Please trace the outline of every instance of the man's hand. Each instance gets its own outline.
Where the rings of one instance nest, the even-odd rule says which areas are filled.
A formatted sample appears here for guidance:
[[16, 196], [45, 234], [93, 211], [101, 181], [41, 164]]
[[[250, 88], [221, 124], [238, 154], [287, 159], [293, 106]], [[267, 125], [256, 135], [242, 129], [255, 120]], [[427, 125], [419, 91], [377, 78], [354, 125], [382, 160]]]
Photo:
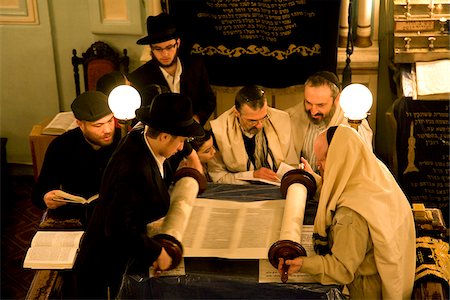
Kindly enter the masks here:
[[309, 173], [314, 173], [313, 169], [312, 168], [309, 163], [305, 158], [301, 157], [300, 160], [304, 167], [303, 169]]
[[299, 272], [300, 268], [301, 269], [303, 262], [303, 258], [299, 257], [296, 258], [292, 260], [286, 260], [285, 262], [283, 258], [279, 258], [278, 271], [281, 274], [279, 275], [283, 275], [283, 264], [287, 264], [285, 265], [289, 266], [288, 271], [288, 275], [292, 275], [294, 273]]
[[157, 271], [160, 270], [167, 270], [170, 266], [172, 263], [172, 259], [168, 254], [164, 248], [163, 247], [159, 256], [153, 264], [153, 266]]
[[48, 209], [54, 209], [56, 208], [64, 205], [68, 203], [65, 202], [56, 200], [55, 199], [61, 198], [54, 193], [58, 190], [54, 190], [47, 192], [44, 196], [44, 201]]
[[185, 158], [180, 164], [179, 166], [182, 167], [188, 167], [196, 169], [202, 174], [204, 174], [203, 167], [201, 162], [196, 151], [193, 149], [191, 153], [187, 156]]
[[265, 168], [263, 167], [253, 172], [253, 177], [272, 181], [276, 182], [280, 182], [280, 180], [275, 172], [267, 168]]

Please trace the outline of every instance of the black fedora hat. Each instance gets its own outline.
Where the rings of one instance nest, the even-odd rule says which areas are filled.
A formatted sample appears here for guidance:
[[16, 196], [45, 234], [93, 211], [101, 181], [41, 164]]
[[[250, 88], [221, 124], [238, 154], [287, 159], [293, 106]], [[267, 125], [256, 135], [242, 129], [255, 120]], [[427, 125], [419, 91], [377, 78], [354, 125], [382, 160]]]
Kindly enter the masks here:
[[156, 16], [149, 16], [147, 19], [147, 29], [148, 35], [138, 40], [137, 44], [141, 45], [152, 44], [158, 43], [178, 38], [179, 36], [174, 22], [171, 16], [165, 13], [162, 13]]
[[198, 137], [204, 135], [204, 131], [201, 125], [193, 119], [192, 106], [190, 99], [187, 97], [177, 93], [162, 93], [154, 98], [151, 104], [136, 110], [136, 116], [138, 120], [154, 129], [171, 134], [175, 136], [190, 137]]

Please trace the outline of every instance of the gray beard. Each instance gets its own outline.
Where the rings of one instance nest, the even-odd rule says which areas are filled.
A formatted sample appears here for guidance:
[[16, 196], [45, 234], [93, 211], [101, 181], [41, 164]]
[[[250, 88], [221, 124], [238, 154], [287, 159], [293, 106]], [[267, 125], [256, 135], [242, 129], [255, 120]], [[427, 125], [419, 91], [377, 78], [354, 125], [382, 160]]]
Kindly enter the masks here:
[[313, 124], [321, 126], [328, 126], [336, 110], [335, 104], [333, 103], [332, 107], [330, 110], [330, 111], [326, 117], [323, 117], [323, 119], [319, 121], [319, 120], [313, 118], [311, 115], [310, 111], [305, 110], [306, 114], [307, 114], [308, 118]]

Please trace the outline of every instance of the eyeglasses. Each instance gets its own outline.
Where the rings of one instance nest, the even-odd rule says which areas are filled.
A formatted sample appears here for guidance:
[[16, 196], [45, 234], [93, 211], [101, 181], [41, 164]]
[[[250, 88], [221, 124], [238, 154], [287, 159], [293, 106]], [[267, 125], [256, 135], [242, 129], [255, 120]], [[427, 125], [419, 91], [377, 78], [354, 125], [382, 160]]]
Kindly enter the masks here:
[[260, 119], [256, 120], [250, 120], [242, 117], [242, 119], [246, 121], [249, 125], [254, 126], [258, 125], [260, 123], [264, 124], [266, 121], [270, 119], [270, 115], [268, 113], [266, 116]]
[[160, 47], [154, 46], [156, 47], [151, 47], [152, 51], [155, 51], [160, 53], [164, 51], [170, 51], [176, 47], [177, 47], [178, 43], [179, 42], [175, 42], [174, 44], [166, 46], [167, 47]]

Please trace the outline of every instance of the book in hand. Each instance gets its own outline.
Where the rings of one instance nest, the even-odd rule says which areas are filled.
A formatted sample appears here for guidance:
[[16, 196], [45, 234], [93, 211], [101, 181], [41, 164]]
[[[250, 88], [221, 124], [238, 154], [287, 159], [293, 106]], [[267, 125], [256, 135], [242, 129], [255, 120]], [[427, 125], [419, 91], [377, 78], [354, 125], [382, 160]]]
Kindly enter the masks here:
[[23, 265], [24, 268], [39, 269], [69, 269], [73, 268], [78, 252], [81, 240], [84, 234], [84, 231], [37, 231], [32, 240], [31, 245], [26, 254]]
[[73, 112], [69, 111], [71, 112], [62, 112], [58, 113], [42, 131], [41, 134], [48, 135], [60, 135], [66, 132], [67, 131], [75, 128], [78, 127]]
[[237, 174], [236, 178], [240, 180], [248, 181], [258, 183], [258, 182], [263, 183], [271, 184], [276, 186], [280, 186], [281, 184], [281, 180], [284, 174], [291, 170], [295, 169], [295, 168], [283, 162], [281, 162], [276, 174], [278, 178], [278, 180], [276, 181], [272, 181], [264, 179], [254, 177], [247, 172], [245, 172]]
[[55, 195], [58, 197], [53, 199], [53, 200], [58, 201], [77, 204], [88, 204], [97, 199], [98, 199], [99, 195], [100, 194], [96, 194], [92, 196], [87, 199], [83, 197], [75, 195], [59, 190], [56, 190]]

